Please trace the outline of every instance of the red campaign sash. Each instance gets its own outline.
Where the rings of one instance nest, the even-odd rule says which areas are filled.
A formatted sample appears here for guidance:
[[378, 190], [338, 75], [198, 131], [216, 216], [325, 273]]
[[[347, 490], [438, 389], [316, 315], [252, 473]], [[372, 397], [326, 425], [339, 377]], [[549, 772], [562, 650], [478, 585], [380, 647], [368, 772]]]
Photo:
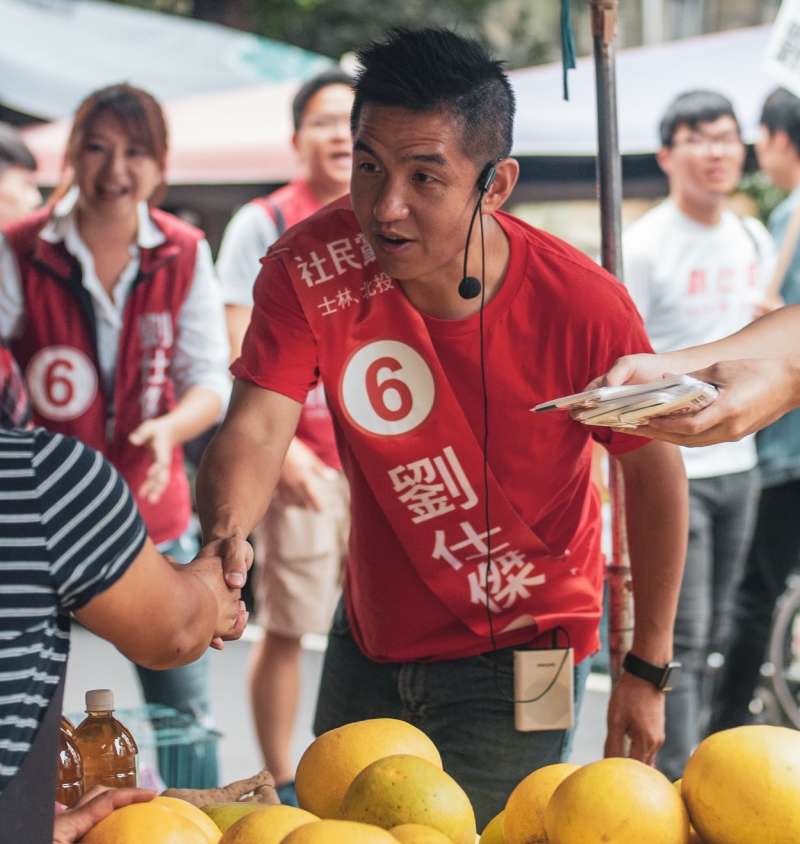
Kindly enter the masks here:
[[[339, 204], [317, 216], [313, 236], [303, 225], [268, 254], [270, 259], [280, 261], [288, 273], [318, 345], [319, 365], [329, 404], [377, 500], [423, 583], [478, 636], [490, 636], [486, 605], [488, 596], [494, 634], [530, 627], [552, 628], [552, 619], [590, 612], [597, 618], [595, 589], [583, 574], [570, 566], [565, 555], [554, 555], [538, 535], [524, 523], [489, 470], [491, 566], [487, 564], [483, 454], [437, 356], [425, 322], [395, 282], [380, 269], [348, 206]], [[550, 623], [540, 624], [542, 617], [550, 617]]]

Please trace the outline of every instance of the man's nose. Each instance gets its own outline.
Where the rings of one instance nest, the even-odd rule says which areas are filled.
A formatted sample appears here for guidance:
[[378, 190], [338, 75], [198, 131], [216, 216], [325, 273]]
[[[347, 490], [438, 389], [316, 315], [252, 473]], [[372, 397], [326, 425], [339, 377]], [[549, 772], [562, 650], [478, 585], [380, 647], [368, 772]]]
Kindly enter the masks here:
[[408, 207], [404, 194], [399, 185], [386, 179], [380, 190], [372, 210], [374, 219], [378, 222], [383, 224], [405, 219], [408, 215]]

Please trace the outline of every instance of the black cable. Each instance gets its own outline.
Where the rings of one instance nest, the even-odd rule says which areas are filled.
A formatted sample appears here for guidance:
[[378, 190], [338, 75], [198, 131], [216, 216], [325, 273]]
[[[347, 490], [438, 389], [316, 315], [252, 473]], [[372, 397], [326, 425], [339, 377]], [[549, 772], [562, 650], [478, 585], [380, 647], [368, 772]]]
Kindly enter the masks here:
[[[485, 251], [485, 236], [483, 216], [481, 210], [484, 191], [482, 189], [468, 228], [467, 244], [469, 244], [476, 215], [479, 216], [481, 243], [481, 286], [479, 316], [479, 353], [483, 406], [483, 465], [484, 513], [486, 532], [487, 559], [484, 577], [485, 604], [492, 652], [496, 653], [498, 650], [493, 624], [492, 612], [490, 606], [489, 581], [494, 564], [491, 554], [491, 532], [488, 477], [489, 467], [488, 453], [489, 443], [489, 406], [485, 359], [484, 315], [486, 292]], [[543, 698], [553, 687], [560, 676], [571, 650], [571, 639], [567, 628], [557, 627], [555, 631], [561, 630], [567, 638], [567, 645], [560, 663], [551, 681], [539, 695], [525, 699], [516, 699], [515, 695], [507, 696], [500, 685], [498, 664], [493, 664], [495, 684], [500, 697], [515, 704], [533, 703]], [[464, 268], [463, 276], [467, 276], [467, 249], [465, 249]]]

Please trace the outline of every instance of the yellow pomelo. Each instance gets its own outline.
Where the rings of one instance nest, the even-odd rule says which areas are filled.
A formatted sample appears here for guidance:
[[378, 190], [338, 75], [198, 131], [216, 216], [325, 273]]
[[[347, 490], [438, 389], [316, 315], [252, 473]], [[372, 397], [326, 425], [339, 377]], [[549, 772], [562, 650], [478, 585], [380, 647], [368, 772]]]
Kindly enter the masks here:
[[[689, 844], [703, 844], [702, 840], [690, 822], [690, 827]], [[678, 779], [673, 784], [676, 790], [681, 796], [683, 799], [682, 788], [682, 779]]]
[[211, 839], [204, 830], [184, 815], [154, 801], [128, 805], [115, 810], [91, 829], [82, 839], [82, 844], [166, 844], [210, 844], [218, 839]]
[[397, 844], [397, 840], [389, 832], [376, 826], [339, 820], [324, 820], [302, 826], [291, 833], [282, 840], [281, 844]]
[[265, 804], [258, 802], [235, 802], [214, 803], [204, 806], [201, 810], [209, 816], [222, 832], [224, 832], [241, 818], [253, 812], [265, 808]]
[[452, 844], [451, 839], [432, 827], [413, 823], [403, 824], [393, 827], [388, 831], [402, 844]]
[[315, 815], [298, 808], [285, 805], [262, 806], [259, 810], [246, 815], [238, 820], [227, 829], [219, 844], [278, 844], [292, 831], [302, 826], [319, 820]]
[[526, 776], [511, 793], [506, 804], [503, 829], [503, 837], [505, 844], [542, 844], [547, 841], [544, 823], [545, 809], [551, 797], [560, 784], [571, 774], [578, 770], [579, 766], [567, 763], [558, 763], [541, 768]]
[[201, 809], [181, 799], [165, 796], [159, 796], [153, 799], [153, 803], [164, 806], [182, 815], [190, 820], [203, 829], [208, 837], [211, 844], [217, 844], [222, 834], [221, 830], [217, 824]]
[[752, 725], [718, 732], [708, 737], [696, 749], [686, 766], [682, 783], [682, 793], [695, 828], [706, 844], [786, 844], [800, 841], [800, 732], [786, 728], [762, 725]]
[[456, 781], [436, 765], [418, 756], [406, 755], [394, 755], [377, 760], [360, 772], [349, 787], [342, 801], [340, 813], [343, 819], [373, 824], [388, 829], [398, 825], [411, 823], [434, 827], [457, 844], [474, 844], [476, 835], [476, 823], [473, 809], [466, 794]]
[[585, 766], [568, 776], [555, 791], [545, 810], [545, 826], [549, 844], [646, 844], [689, 844], [689, 819], [683, 801], [666, 777], [654, 769], [633, 759], [608, 758]]
[[442, 768], [441, 758], [433, 742], [421, 731], [407, 722], [389, 718], [377, 718], [351, 723], [327, 732], [317, 738], [307, 749], [300, 760], [296, 773], [295, 786], [299, 805], [322, 818], [336, 818], [345, 793], [356, 776], [372, 762], [389, 755], [408, 754], [419, 756]]
[[480, 838], [479, 844], [505, 844], [504, 831], [504, 822], [505, 812], [501, 811], [489, 822], [483, 831]]

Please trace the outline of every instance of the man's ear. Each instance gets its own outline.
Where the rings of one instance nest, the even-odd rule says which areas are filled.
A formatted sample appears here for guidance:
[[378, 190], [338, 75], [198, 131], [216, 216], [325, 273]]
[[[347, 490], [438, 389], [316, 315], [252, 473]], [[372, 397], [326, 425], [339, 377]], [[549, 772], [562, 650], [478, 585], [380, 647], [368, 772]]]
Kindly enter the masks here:
[[794, 146], [786, 131], [782, 129], [776, 129], [774, 132], [770, 132], [770, 143], [774, 145], [774, 149], [779, 153], [784, 154], [794, 149]]
[[495, 176], [487, 191], [483, 194], [482, 206], [483, 212], [490, 214], [502, 207], [512, 192], [519, 178], [519, 164], [516, 159], [508, 157], [501, 160], [495, 164]]
[[671, 167], [671, 163], [672, 149], [669, 147], [661, 147], [656, 154], [656, 159], [659, 166], [665, 174], [669, 174]]

